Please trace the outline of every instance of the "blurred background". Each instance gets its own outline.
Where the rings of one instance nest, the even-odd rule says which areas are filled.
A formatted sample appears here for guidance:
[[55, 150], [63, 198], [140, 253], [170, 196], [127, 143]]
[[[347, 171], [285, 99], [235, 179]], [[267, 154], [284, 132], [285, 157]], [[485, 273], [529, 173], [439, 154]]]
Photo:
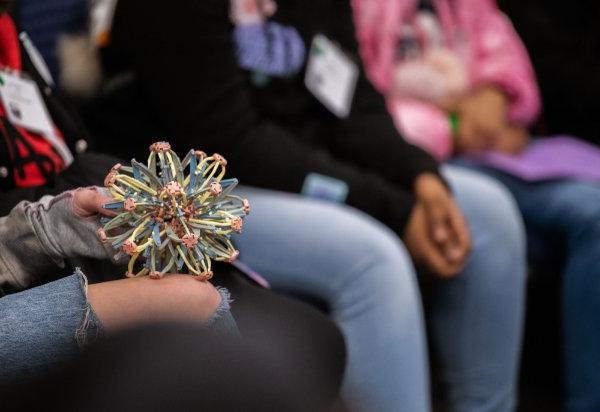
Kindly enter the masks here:
[[[45, 82], [54, 87], [55, 92], [67, 98], [70, 107], [82, 117], [87, 134], [73, 142], [73, 150], [79, 153], [88, 152], [92, 140], [102, 152], [108, 147], [116, 155], [130, 156], [129, 149], [135, 140], [132, 130], [139, 136], [155, 133], [157, 129], [147, 125], [157, 113], [147, 112], [135, 122], [125, 126], [122, 118], [138, 111], [130, 103], [136, 99], [131, 83], [131, 66], [123, 68], [132, 62], [121, 60], [122, 56], [111, 49], [113, 19], [117, 0], [14, 0], [11, 13], [19, 31], [26, 31], [30, 43], [35, 44], [41, 62], [31, 59]], [[600, 119], [597, 102], [600, 90], [600, 1], [580, 0], [570, 2], [550, 0], [498, 0], [497, 6], [509, 18], [526, 49], [534, 70], [541, 97], [541, 109], [535, 119], [524, 125], [531, 136], [574, 136], [594, 146], [600, 144]], [[519, 410], [523, 412], [538, 411], [559, 411], [564, 398], [564, 376], [561, 310], [561, 278], [567, 247], [565, 239], [555, 233], [542, 231], [531, 235], [529, 252], [531, 264], [528, 280], [526, 324], [520, 383]], [[121, 149], [105, 137], [121, 126], [120, 135], [130, 142]], [[271, 84], [263, 72], [255, 71], [248, 78], [260, 92], [262, 84]], [[147, 27], [148, 39], [161, 38], [161, 27]], [[206, 116], [215, 116], [222, 107], [216, 104], [212, 107], [202, 107]], [[171, 10], [178, 8], [178, 1], [165, 2], [165, 8]], [[438, 396], [435, 403], [440, 410], [444, 410], [444, 400]], [[100, 166], [98, 172], [103, 175], [106, 171]], [[133, 60], [136, 54], [132, 51], [128, 56]], [[270, 102], [273, 107], [279, 104], [278, 100]], [[120, 36], [127, 30], [121, 27]], [[119, 109], [111, 112], [107, 107]]]

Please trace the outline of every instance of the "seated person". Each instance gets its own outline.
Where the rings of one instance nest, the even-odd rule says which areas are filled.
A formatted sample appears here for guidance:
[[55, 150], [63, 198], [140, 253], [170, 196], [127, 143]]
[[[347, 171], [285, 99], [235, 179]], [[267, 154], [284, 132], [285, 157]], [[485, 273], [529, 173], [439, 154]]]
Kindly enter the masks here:
[[0, 65], [12, 71], [15, 76], [25, 75], [34, 82], [41, 98], [33, 99], [50, 115], [31, 124], [27, 118], [20, 121], [9, 111], [4, 101], [0, 108], [0, 132], [3, 137], [0, 141], [0, 215], [5, 215], [21, 200], [36, 200], [46, 194], [57, 194], [73, 188], [94, 185], [101, 185], [108, 169], [117, 162], [116, 157], [89, 152], [93, 147], [88, 132], [69, 105], [54, 88], [42, 59], [38, 59], [33, 45], [25, 33], [18, 36], [14, 22], [5, 11], [12, 1], [4, 1], [0, 10]]
[[[170, 381], [179, 377], [175, 369], [184, 374], [178, 361], [186, 361], [185, 374], [193, 379], [217, 379], [212, 385], [203, 385], [203, 391], [195, 388], [196, 395], [220, 405], [227, 402], [211, 396], [214, 392], [242, 396], [250, 402], [265, 402], [265, 392], [259, 395], [243, 387], [244, 380], [273, 368], [287, 367], [295, 373], [284, 372], [288, 380], [281, 388], [286, 392], [271, 395], [270, 400], [282, 400], [288, 405], [303, 397], [310, 397], [311, 410], [327, 410], [337, 398], [343, 365], [343, 348], [336, 329], [321, 317], [296, 303], [274, 298], [271, 294], [250, 292], [252, 307], [248, 308], [249, 293], [242, 288], [242, 320], [249, 332], [237, 341], [237, 327], [229, 310], [230, 298], [226, 290], [188, 275], [170, 274], [159, 280], [142, 277], [88, 284], [86, 276], [77, 268], [72, 275], [37, 286], [45, 281], [43, 274], [56, 267], [64, 268], [68, 263], [87, 257], [107, 259], [115, 253], [110, 246], [103, 246], [96, 235], [99, 223], [96, 213], [110, 214], [101, 206], [111, 199], [95, 188], [63, 193], [55, 197], [47, 196], [37, 203], [22, 202], [7, 216], [0, 219], [0, 288], [7, 288], [16, 292], [0, 298], [0, 354], [0, 393], [12, 387], [37, 382], [45, 388], [55, 383], [47, 379], [63, 376], [61, 369], [76, 359], [80, 351], [97, 340], [134, 327], [147, 326], [146, 338], [153, 341], [143, 349], [154, 356], [142, 356], [139, 347], [121, 348], [117, 360], [103, 359], [84, 375], [87, 380], [94, 380], [101, 371], [100, 365], [117, 369], [110, 375], [125, 377], [142, 369], [153, 370], [164, 368], [162, 378]], [[157, 343], [160, 338], [165, 344], [175, 346], [185, 340], [195, 348], [195, 354], [179, 358]], [[177, 334], [167, 338], [151, 334], [166, 332], [152, 325], [178, 323]], [[236, 363], [252, 365], [253, 369], [244, 371], [243, 380], [235, 370]], [[33, 397], [39, 402], [54, 397], [45, 390]], [[136, 354], [135, 362], [141, 362], [135, 369], [122, 359]], [[82, 390], [98, 390], [97, 385], [83, 385]], [[311, 336], [299, 325], [304, 322], [311, 328]], [[271, 319], [269, 313], [274, 311], [284, 319]], [[141, 378], [155, 379], [160, 375], [150, 374]], [[266, 363], [256, 366], [257, 357]], [[223, 383], [225, 378], [229, 386], [218, 388]], [[218, 369], [231, 368], [228, 374]], [[321, 353], [313, 350], [316, 343]], [[208, 328], [203, 334], [197, 330]]]
[[[69, 411], [102, 411], [118, 409], [130, 412], [164, 411], [182, 412], [195, 411], [227, 412], [236, 411], [327, 412], [346, 410], [341, 408], [332, 409], [331, 388], [322, 386], [306, 375], [307, 369], [301, 363], [307, 359], [281, 358], [273, 346], [281, 342], [271, 340], [271, 345], [259, 345], [247, 339], [236, 339], [227, 334], [217, 333], [211, 328], [180, 322], [144, 325], [131, 328], [109, 335], [88, 347], [82, 355], [38, 378], [0, 387], [3, 410], [14, 411], [48, 410]], [[316, 376], [317, 380], [323, 383], [323, 378]]]
[[[527, 52], [509, 20], [491, 0], [423, 1], [395, 0], [384, 3], [357, 0], [353, 2], [363, 59], [372, 81], [387, 97], [387, 103], [399, 129], [428, 150], [442, 158], [452, 153], [469, 157], [471, 163], [483, 156], [514, 162], [536, 148], [555, 144], [556, 138], [531, 139], [527, 127], [533, 124], [540, 109], [538, 86]], [[588, 158], [596, 153], [596, 160], [575, 172], [530, 178], [500, 167], [497, 163], [476, 162], [474, 168], [500, 180], [514, 195], [529, 231], [530, 250], [545, 250], [544, 254], [532, 262], [535, 268], [557, 255], [566, 257], [562, 268], [561, 309], [564, 363], [566, 374], [565, 406], [567, 411], [600, 411], [600, 369], [595, 367], [600, 359], [600, 334], [597, 326], [600, 319], [600, 301], [597, 296], [600, 279], [600, 179], [589, 174], [593, 170], [599, 177], [600, 155], [596, 148], [577, 139], [564, 137], [559, 140], [565, 149], [529, 159], [538, 168], [560, 163], [570, 170], [583, 160], [580, 156], [568, 157], [572, 149]], [[591, 2], [586, 6], [538, 2], [539, 12], [526, 14], [527, 25], [540, 36], [538, 24], [560, 43], [567, 42], [570, 35], [559, 30], [552, 24], [546, 27], [541, 22], [546, 14], [554, 12], [560, 27], [583, 24], [594, 25], [593, 11], [599, 7]], [[570, 101], [561, 98], [572, 94], [573, 90], [557, 90], [559, 83], [554, 81], [560, 66], [552, 65], [545, 76], [549, 88], [557, 93], [547, 120], [555, 132], [570, 132], [561, 126], [563, 111], [557, 108]], [[592, 68], [585, 65], [585, 59], [594, 58], [593, 53], [576, 61], [560, 57], [570, 76], [590, 87], [599, 80], [597, 75], [577, 76]], [[578, 118], [576, 106], [571, 106], [564, 115]], [[598, 43], [598, 39], [587, 38], [593, 43], [580, 42], [583, 49]], [[519, 8], [534, 7], [532, 2], [519, 2]], [[583, 136], [593, 141], [598, 135]], [[578, 16], [587, 15], [581, 24]], [[556, 242], [561, 245], [562, 250], [556, 250]], [[580, 105], [588, 98], [584, 93]], [[537, 53], [550, 53], [536, 48]], [[596, 110], [593, 104], [587, 110]]]
[[597, 24], [597, 18], [600, 14], [600, 4], [592, 1], [581, 1], [566, 5], [559, 2], [548, 2], [541, 0], [530, 0], [526, 2], [515, 0], [499, 0], [498, 5], [510, 18], [528, 51], [537, 76], [543, 104], [543, 110], [539, 125], [540, 131], [549, 135], [570, 134], [600, 146], [600, 120], [597, 115], [597, 100], [600, 93], [600, 76], [598, 75], [600, 42], [600, 30]]
[[[28, 37], [21, 35], [23, 47], [19, 47], [19, 40], [14, 23], [4, 11], [12, 1], [4, 2], [0, 19], [0, 63], [14, 70], [28, 74], [38, 85], [51, 118], [58, 128], [54, 130], [58, 137], [63, 137], [74, 159], [69, 167], [45, 137], [13, 123], [6, 116], [4, 104], [0, 104], [0, 111], [6, 146], [0, 149], [0, 158], [7, 160], [0, 169], [0, 206], [3, 214], [7, 214], [22, 200], [36, 200], [47, 193], [58, 193], [69, 188], [101, 184], [108, 171], [119, 160], [115, 157], [86, 152], [88, 148], [93, 146], [84, 127], [74, 111], [70, 110], [68, 104], [50, 84], [54, 82], [47, 74], [43, 60], [30, 57], [36, 54]], [[218, 268], [215, 281], [224, 284], [234, 292], [236, 299], [234, 307], [244, 337], [263, 343], [278, 342], [278, 348], [272, 351], [287, 362], [303, 360], [303, 364], [296, 364], [299, 375], [323, 389], [329, 399], [334, 397], [343, 370], [344, 344], [337, 328], [321, 314], [307, 306], [250, 285], [236, 272], [226, 268]], [[21, 321], [20, 325], [13, 325], [11, 342], [18, 346], [21, 338], [38, 333], [37, 348], [52, 348], [49, 353], [38, 352], [42, 358], [31, 361], [53, 365], [62, 355], [76, 347], [74, 334], [59, 316], [51, 319], [46, 325], [58, 330], [66, 340], [64, 347], [54, 345], [56, 336], [36, 329], [35, 320], [23, 321], [25, 316], [38, 313], [26, 306], [32, 301], [25, 298], [42, 299], [49, 306], [52, 302], [58, 306], [49, 312], [65, 310], [73, 313], [72, 321], [79, 320], [76, 309], [82, 302], [79, 295], [78, 275], [22, 293], [24, 285], [4, 281], [0, 286], [0, 307], [9, 306], [9, 302], [22, 298], [22, 316], [8, 320], [8, 310], [1, 313], [7, 315], [0, 322]], [[109, 256], [102, 253], [85, 271], [90, 284], [90, 300], [98, 290], [103, 299], [113, 295], [110, 285], [115, 285], [116, 295], [125, 296], [119, 290], [134, 292], [133, 284], [121, 280], [106, 284], [94, 284], [99, 281], [120, 279], [124, 269], [102, 264]], [[24, 0], [14, 5], [21, 13], [22, 23], [29, 23], [39, 10], [38, 18], [45, 19], [46, 3]], [[43, 272], [35, 273], [36, 282], [26, 287], [32, 287], [63, 277], [68, 268], [48, 264]], [[52, 290], [71, 290], [71, 300], [52, 299]], [[36, 35], [43, 35], [48, 28], [59, 29], [52, 24], [35, 27]], [[177, 285], [185, 285], [187, 280], [169, 280], [169, 288], [176, 289]], [[46, 58], [47, 47], [39, 50]], [[18, 298], [10, 295], [19, 291]], [[56, 73], [51, 64], [49, 72]], [[194, 305], [187, 308], [193, 313]], [[17, 362], [10, 367], [18, 368]]]
[[[172, 4], [151, 0], [128, 0], [117, 3], [109, 45], [102, 50], [106, 79], [102, 94], [92, 106], [87, 119], [105, 149], [116, 154], [144, 150], [150, 142], [148, 136], [167, 136], [175, 150], [199, 149], [222, 154], [231, 161], [231, 170], [243, 183], [257, 186], [242, 188], [239, 193], [251, 200], [254, 209], [245, 223], [244, 234], [236, 242], [242, 260], [263, 274], [275, 289], [323, 303], [345, 335], [348, 351], [348, 366], [343, 387], [344, 402], [355, 410], [395, 411], [402, 409], [418, 412], [430, 410], [428, 353], [422, 304], [414, 262], [431, 289], [428, 311], [432, 340], [451, 410], [511, 410], [514, 405], [524, 299], [525, 264], [523, 228], [510, 196], [491, 180], [453, 166], [441, 172], [433, 158], [402, 140], [387, 113], [383, 98], [368, 83], [359, 63], [349, 2], [331, 0], [309, 3], [289, 0], [256, 2], [183, 1]], [[307, 62], [324, 52], [348, 57], [333, 72], [357, 73], [357, 82], [339, 82], [351, 99], [336, 106], [321, 103], [304, 85]], [[313, 71], [311, 88], [319, 95], [319, 80], [332, 81]], [[298, 196], [322, 197], [340, 204]]]
[[223, 289], [217, 289], [207, 281], [202, 282], [185, 275], [167, 275], [163, 281], [154, 281], [146, 277], [123, 279], [88, 285], [86, 276], [77, 268], [72, 275], [38, 286], [46, 280], [44, 274], [85, 257], [109, 259], [114, 253], [100, 242], [96, 233], [100, 225], [97, 213], [109, 214], [102, 207], [110, 198], [97, 189], [92, 188], [66, 192], [55, 197], [45, 196], [38, 202], [21, 202], [6, 216], [0, 219], [0, 290], [10, 290], [14, 292], [0, 299], [0, 360], [3, 366], [0, 375], [0, 384], [34, 376], [74, 356], [80, 348], [105, 333], [110, 333], [135, 324], [165, 321], [176, 321], [207, 325], [230, 331], [237, 329], [229, 311], [229, 294]]

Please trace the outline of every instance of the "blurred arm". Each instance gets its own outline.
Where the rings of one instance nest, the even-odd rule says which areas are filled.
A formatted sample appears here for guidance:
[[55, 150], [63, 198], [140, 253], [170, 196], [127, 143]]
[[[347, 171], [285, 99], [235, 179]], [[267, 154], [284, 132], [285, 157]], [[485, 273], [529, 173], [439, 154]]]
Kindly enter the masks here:
[[334, 141], [330, 148], [337, 156], [386, 177], [390, 182], [412, 192], [415, 178], [419, 175], [427, 172], [439, 175], [437, 162], [431, 156], [421, 149], [407, 142], [399, 133], [387, 109], [384, 98], [367, 79], [361, 59], [359, 55], [352, 15], [352, 10], [349, 5], [340, 8], [336, 36], [345, 51], [350, 53], [359, 67], [360, 74], [355, 93], [351, 114], [347, 119], [342, 120]]
[[[247, 82], [235, 59], [228, 16], [228, 2], [217, 0], [184, 0], [177, 2], [177, 7], [170, 7], [157, 0], [127, 0], [119, 3], [115, 17], [113, 40], [129, 54], [137, 76], [155, 112], [159, 114], [171, 142], [176, 147], [200, 147], [205, 151], [222, 153], [231, 163], [230, 172], [246, 184], [278, 190], [300, 192], [306, 175], [313, 172], [343, 180], [349, 187], [347, 203], [372, 215], [401, 233], [412, 208], [412, 194], [397, 188], [374, 173], [357, 168], [353, 157], [343, 158], [344, 149], [336, 153], [334, 159], [324, 151], [304, 143], [288, 130], [271, 122], [257, 111]], [[357, 144], [368, 144], [368, 134], [362, 134], [363, 140], [348, 144], [344, 152], [351, 153]]]
[[97, 230], [100, 226], [97, 216], [82, 218], [75, 215], [72, 209], [73, 192], [66, 192], [57, 196], [44, 196], [40, 201], [33, 203], [25, 201], [18, 204], [7, 216], [0, 218], [0, 288], [7, 285], [12, 290], [21, 290], [40, 280], [45, 273], [58, 267], [63, 268], [67, 259], [74, 257], [88, 257], [102, 259], [109, 259], [109, 251], [98, 239]]
[[510, 21], [497, 7], [493, 0], [475, 0], [470, 2], [462, 2], [471, 4], [471, 12], [477, 16], [472, 34], [474, 50], [474, 65], [472, 74], [475, 86], [492, 84], [500, 87], [509, 97], [508, 117], [511, 122], [523, 125], [530, 125], [539, 113], [541, 104], [539, 91], [534, 71], [527, 52], [523, 44]]

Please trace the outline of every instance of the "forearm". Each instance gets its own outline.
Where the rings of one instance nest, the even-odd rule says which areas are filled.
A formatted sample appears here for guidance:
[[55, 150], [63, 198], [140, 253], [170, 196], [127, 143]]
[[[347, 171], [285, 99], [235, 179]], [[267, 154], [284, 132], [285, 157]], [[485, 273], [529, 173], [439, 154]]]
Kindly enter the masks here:
[[52, 193], [52, 188], [45, 186], [39, 186], [35, 187], [16, 188], [0, 193], [0, 216], [7, 216], [17, 204], [22, 201], [34, 201], [39, 199], [43, 196]]
[[[185, 2], [185, 6], [165, 9], [162, 15], [154, 13], [150, 4], [156, 4], [156, 0], [142, 6], [141, 0], [120, 2], [115, 18], [114, 41], [124, 53], [135, 55], [135, 67], [153, 108], [158, 114], [171, 143], [178, 150], [187, 150], [194, 147], [209, 152], [219, 152], [230, 161], [230, 173], [245, 184], [292, 192], [300, 192], [308, 173], [318, 173], [343, 181], [349, 186], [348, 203], [391, 225], [400, 232], [412, 207], [412, 196], [407, 191], [395, 188], [372, 169], [364, 170], [354, 162], [305, 144], [288, 130], [273, 123], [256, 108], [254, 94], [234, 58], [231, 40], [231, 28], [227, 19], [227, 7], [215, 1], [203, 2]], [[164, 26], [166, 20], [167, 24], [163, 31], [148, 33], [148, 25], [155, 27]], [[363, 134], [362, 145], [369, 145], [369, 134]], [[185, 64], [172, 64], [181, 60], [181, 56], [186, 56]], [[194, 51], [210, 50], [210, 60], [208, 54]], [[351, 28], [351, 19], [346, 21]], [[158, 53], [162, 59], [155, 59]]]
[[67, 260], [79, 257], [110, 259], [109, 250], [104, 247], [97, 237], [97, 230], [100, 226], [98, 217], [80, 218], [73, 214], [72, 209], [73, 192], [66, 192], [55, 197], [45, 196], [37, 202], [22, 201], [7, 216], [0, 219], [0, 286], [7, 283], [13, 291], [23, 289], [40, 280], [48, 273], [64, 267]]
[[399, 187], [411, 191], [413, 186], [415, 178], [423, 173], [439, 174], [439, 164], [434, 158], [423, 150], [409, 143], [400, 135], [387, 112], [380, 113], [369, 113], [358, 116], [351, 121], [342, 124], [336, 135], [335, 146], [336, 155], [341, 158], [380, 175]]
[[[482, 40], [478, 42], [476, 47], [473, 71], [473, 82], [475, 86], [493, 85], [501, 89], [509, 99], [508, 116], [511, 122], [526, 126], [533, 122], [539, 113], [541, 105], [540, 95], [535, 74], [527, 51], [507, 16], [500, 12], [494, 3], [487, 1], [477, 3], [477, 12], [481, 17], [476, 25], [474, 34]], [[492, 38], [496, 41], [485, 41]]]
[[347, 204], [361, 210], [388, 225], [394, 230], [401, 234], [412, 208], [413, 198], [409, 191], [400, 189], [376, 173], [363, 169], [352, 163], [344, 161], [332, 156], [326, 151], [302, 143], [286, 130], [273, 124], [264, 124], [245, 136], [244, 142], [233, 151], [236, 155], [228, 154], [231, 174], [239, 178], [244, 184], [289, 192], [298, 193], [302, 190], [307, 176], [313, 172], [336, 179], [348, 186]]
[[[355, 40], [353, 24], [346, 24], [340, 35], [346, 51], [352, 54], [359, 67], [360, 73], [352, 104], [352, 109], [349, 117], [339, 121], [339, 125], [332, 137], [331, 147], [337, 157], [379, 174], [405, 190], [412, 190], [413, 184], [416, 177], [421, 174], [427, 172], [438, 174], [438, 163], [427, 153], [423, 150], [410, 144], [401, 136], [390, 115], [384, 98], [367, 79], [358, 52], [358, 47]], [[351, 23], [349, 15], [347, 20]]]

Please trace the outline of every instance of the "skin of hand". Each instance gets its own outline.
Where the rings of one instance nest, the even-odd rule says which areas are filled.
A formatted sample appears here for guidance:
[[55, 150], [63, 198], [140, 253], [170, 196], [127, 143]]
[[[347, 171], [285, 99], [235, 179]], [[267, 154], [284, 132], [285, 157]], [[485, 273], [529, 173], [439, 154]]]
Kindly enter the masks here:
[[530, 142], [530, 136], [528, 130], [524, 127], [517, 125], [509, 125], [495, 138], [492, 145], [492, 149], [511, 155], [516, 155], [524, 151]]
[[507, 115], [508, 107], [508, 98], [499, 88], [492, 86], [485, 86], [477, 89], [465, 96], [458, 104], [456, 110], [460, 118], [460, 129], [455, 144], [457, 153], [471, 153], [491, 149], [498, 137], [508, 126], [508, 119]]
[[[101, 214], [105, 216], [112, 217], [117, 216], [116, 212], [109, 210], [103, 208], [103, 205], [114, 200], [112, 197], [93, 187], [88, 188], [81, 188], [76, 190], [73, 195], [72, 208], [74, 214], [81, 218], [85, 218]], [[210, 282], [198, 278], [185, 275], [173, 274], [165, 274], [164, 280], [167, 276], [176, 277], [182, 277], [198, 282], [210, 284]], [[151, 281], [155, 281], [153, 278]]]
[[[89, 301], [105, 330], [110, 333], [123, 328], [142, 323], [166, 321], [167, 322], [178, 322], [203, 323], [214, 313], [221, 301], [221, 296], [211, 283], [188, 275], [176, 274], [166, 274], [160, 282], [146, 277], [122, 279], [89, 285], [88, 292]], [[85, 218], [99, 214], [113, 216], [117, 214], [101, 207], [113, 199], [95, 188], [82, 188], [74, 191], [72, 205], [74, 215]]]
[[437, 176], [428, 172], [417, 177], [415, 184], [415, 193], [417, 201], [405, 232], [404, 239], [406, 245], [416, 263], [423, 266], [441, 278], [447, 278], [455, 276], [461, 271], [470, 250], [471, 244], [469, 229], [462, 214], [446, 188]]
[[116, 213], [103, 208], [103, 204], [113, 201], [112, 197], [102, 192], [95, 188], [80, 188], [75, 191], [73, 195], [72, 207], [75, 215], [83, 218], [93, 216], [97, 214], [101, 214], [109, 217], [116, 216]]

